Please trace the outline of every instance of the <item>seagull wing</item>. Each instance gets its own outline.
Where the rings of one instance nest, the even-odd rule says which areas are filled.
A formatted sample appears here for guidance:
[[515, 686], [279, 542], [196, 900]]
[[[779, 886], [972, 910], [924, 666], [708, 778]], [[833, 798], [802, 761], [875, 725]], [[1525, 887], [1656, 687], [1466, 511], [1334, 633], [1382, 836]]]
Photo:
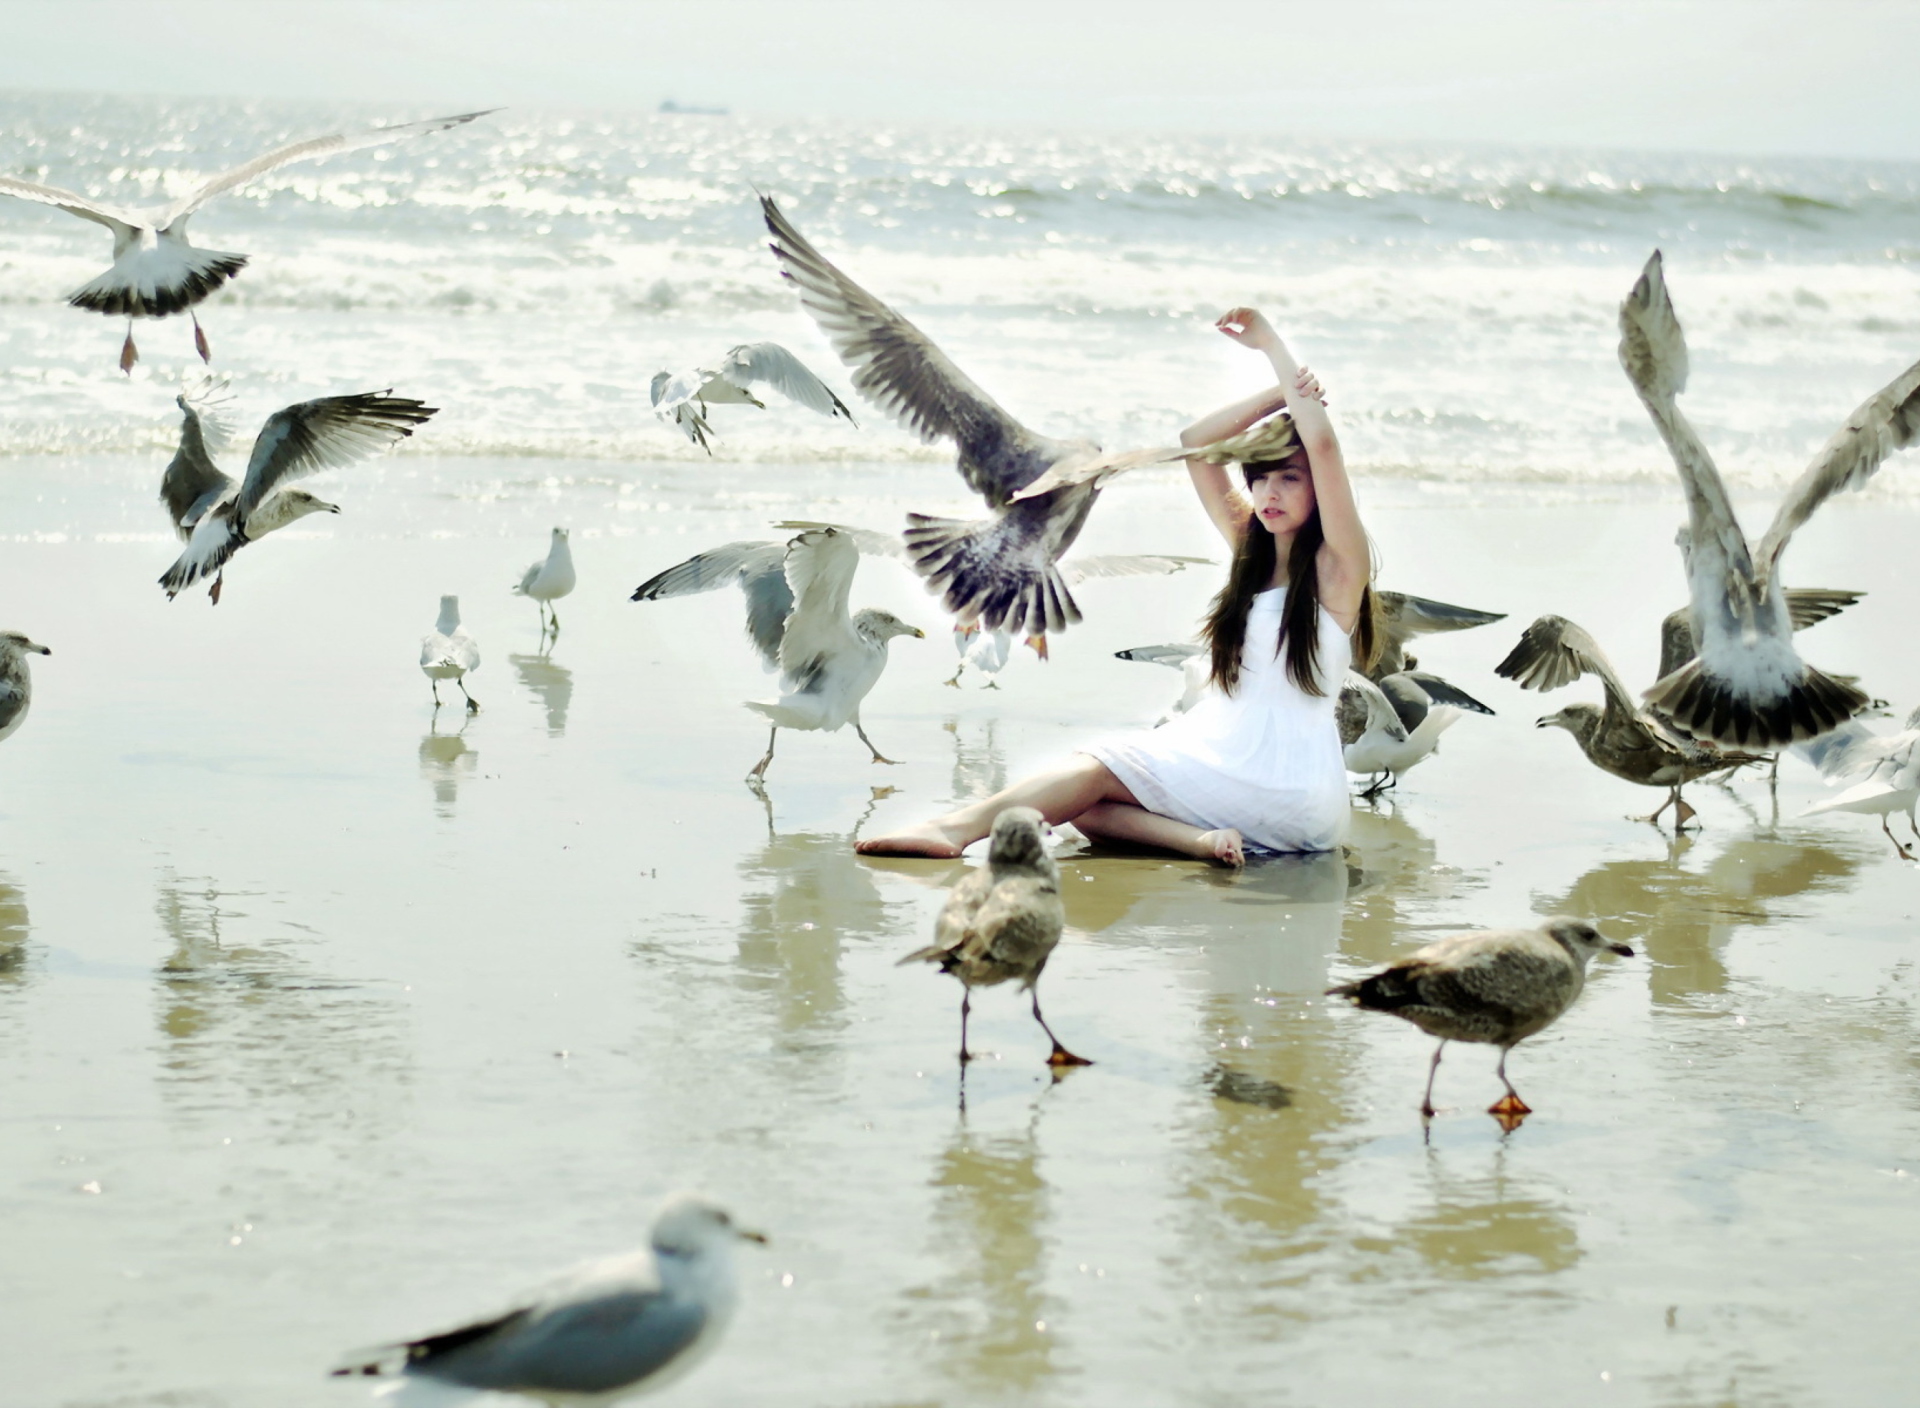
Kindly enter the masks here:
[[235, 481], [215, 466], [210, 451], [225, 441], [225, 428], [212, 413], [207, 399], [184, 392], [178, 400], [184, 415], [179, 448], [163, 474], [160, 497], [177, 532], [184, 542], [191, 537], [192, 530], [206, 512], [232, 490]]
[[822, 415], [843, 417], [854, 423], [847, 407], [827, 385], [792, 353], [774, 342], [759, 342], [735, 346], [725, 356], [717, 369], [721, 376], [743, 388], [758, 384], [770, 386], [787, 398]]
[[1521, 688], [1546, 692], [1568, 685], [1587, 673], [1599, 677], [1605, 689], [1608, 711], [1636, 715], [1638, 711], [1634, 701], [1607, 658], [1590, 635], [1575, 623], [1556, 615], [1543, 615], [1531, 624], [1511, 652], [1494, 668], [1497, 675], [1514, 680]]
[[812, 690], [828, 661], [858, 643], [847, 612], [850, 588], [860, 558], [850, 537], [832, 528], [804, 532], [791, 541], [786, 550], [783, 570], [795, 601], [780, 648], [779, 662], [783, 677], [795, 693]]
[[0, 175], [0, 193], [51, 206], [109, 228], [118, 236], [126, 236], [145, 226], [146, 221], [139, 215], [97, 202], [79, 194], [60, 188], [42, 185], [16, 178]]
[[1788, 539], [1830, 495], [1862, 486], [1891, 454], [1909, 447], [1920, 437], [1920, 363], [1915, 363], [1855, 410], [1840, 430], [1829, 439], [1788, 492], [1755, 555], [1763, 579], [1772, 575]]
[[414, 399], [393, 397], [389, 391], [324, 398], [284, 407], [268, 419], [254, 445], [237, 500], [237, 517], [242, 524], [272, 492], [288, 483], [329, 468], [347, 465], [381, 452], [401, 440], [438, 411]]
[[1486, 715], [1492, 715], [1496, 712], [1456, 686], [1438, 676], [1422, 671], [1403, 672], [1401, 677], [1412, 681], [1424, 691], [1432, 703], [1438, 705], [1449, 705]]
[[1350, 670], [1345, 677], [1342, 687], [1342, 701], [1346, 699], [1350, 692], [1357, 697], [1365, 711], [1365, 729], [1378, 729], [1396, 742], [1405, 741], [1407, 733], [1400, 716], [1385, 693], [1379, 686], [1356, 671]]
[[1166, 555], [1141, 554], [1137, 555], [1096, 555], [1062, 560], [1059, 565], [1060, 573], [1069, 584], [1076, 584], [1092, 578], [1101, 578], [1172, 574], [1183, 570], [1187, 565], [1211, 565], [1211, 560], [1197, 557]]
[[782, 273], [798, 288], [800, 300], [853, 373], [854, 386], [872, 402], [928, 442], [951, 437], [959, 449], [959, 468], [966, 482], [993, 507], [1000, 506], [1059, 457], [1058, 445], [1030, 432], [981, 390], [917, 327], [846, 276], [803, 237], [770, 198], [762, 196], [762, 211]]
[[492, 109], [351, 133], [341, 133], [290, 143], [218, 175], [166, 210], [157, 221], [156, 228], [164, 230], [215, 197], [246, 184], [282, 166], [306, 160], [312, 160], [442, 130], [463, 124], [499, 109]]
[[1034, 498], [1068, 486], [1092, 482], [1097, 486], [1130, 470], [1187, 458], [1191, 455], [1185, 448], [1167, 447], [1152, 447], [1111, 453], [1093, 451], [1061, 461], [1026, 485], [1011, 497], [1018, 500]]
[[645, 601], [711, 591], [738, 582], [747, 600], [747, 630], [767, 667], [777, 667], [786, 622], [795, 602], [784, 571], [787, 546], [784, 542], [745, 541], [729, 544], [698, 555], [660, 573], [635, 589], [630, 600]]
[[1116, 658], [1136, 662], [1160, 664], [1172, 668], [1179, 669], [1189, 660], [1203, 653], [1206, 647], [1195, 644], [1166, 644], [1132, 648], [1115, 652]]
[[1400, 592], [1377, 590], [1374, 594], [1378, 627], [1393, 644], [1402, 647], [1416, 635], [1456, 631], [1488, 624], [1504, 619], [1506, 614], [1457, 606]]

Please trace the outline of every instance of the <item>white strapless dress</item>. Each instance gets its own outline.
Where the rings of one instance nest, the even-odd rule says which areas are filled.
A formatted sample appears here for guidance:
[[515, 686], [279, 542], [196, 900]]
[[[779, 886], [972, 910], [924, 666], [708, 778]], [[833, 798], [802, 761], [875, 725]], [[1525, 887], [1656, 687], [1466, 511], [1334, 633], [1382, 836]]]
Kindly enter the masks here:
[[1257, 594], [1250, 609], [1239, 682], [1231, 697], [1210, 685], [1193, 709], [1157, 728], [1107, 737], [1082, 750], [1105, 765], [1148, 810], [1204, 829], [1235, 828], [1251, 847], [1272, 853], [1334, 850], [1346, 834], [1350, 812], [1346, 774], [1335, 715], [1339, 690], [1352, 658], [1349, 638], [1323, 607], [1319, 613], [1318, 672], [1325, 693], [1317, 698], [1298, 689], [1287, 676], [1284, 655], [1275, 653], [1286, 589], [1274, 588]]

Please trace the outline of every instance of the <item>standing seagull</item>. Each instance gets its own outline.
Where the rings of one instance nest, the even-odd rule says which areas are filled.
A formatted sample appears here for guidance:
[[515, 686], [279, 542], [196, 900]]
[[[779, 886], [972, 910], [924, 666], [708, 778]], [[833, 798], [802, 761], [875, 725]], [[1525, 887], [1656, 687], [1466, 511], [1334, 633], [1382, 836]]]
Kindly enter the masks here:
[[1493, 710], [1438, 676], [1426, 672], [1402, 670], [1374, 681], [1350, 670], [1343, 686], [1336, 711], [1341, 733], [1345, 765], [1350, 772], [1375, 778], [1359, 795], [1371, 799], [1387, 788], [1397, 786], [1400, 776], [1438, 750], [1440, 735], [1468, 711], [1492, 716]]
[[479, 669], [481, 661], [477, 643], [462, 629], [457, 595], [442, 595], [435, 629], [422, 639], [420, 669], [431, 681], [436, 711], [441, 704], [436, 687], [441, 680], [453, 680], [461, 688], [469, 713], [477, 713], [480, 707], [464, 685], [464, 676]]
[[1776, 570], [1791, 534], [1833, 493], [1861, 486], [1888, 456], [1920, 439], [1920, 363], [1916, 363], [1855, 410], [1791, 487], [1757, 548], [1750, 546], [1706, 448], [1676, 404], [1688, 376], [1688, 350], [1664, 283], [1662, 257], [1656, 250], [1620, 310], [1620, 361], [1675, 461], [1688, 502], [1689, 521], [1682, 547], [1690, 587], [1693, 636], [1700, 654], [1646, 692], [1649, 705], [1685, 733], [1716, 743], [1767, 748], [1816, 737], [1865, 708], [1868, 695], [1805, 664], [1793, 649], [1790, 615]]
[[1583, 988], [1588, 961], [1603, 949], [1630, 958], [1633, 948], [1606, 940], [1589, 922], [1560, 916], [1535, 929], [1514, 929], [1465, 934], [1438, 941], [1370, 976], [1329, 989], [1327, 995], [1346, 998], [1357, 1007], [1398, 1015], [1438, 1039], [1420, 1112], [1426, 1120], [1433, 1118], [1432, 1089], [1444, 1046], [1450, 1040], [1499, 1045], [1501, 1052], [1497, 1073], [1507, 1093], [1488, 1110], [1505, 1121], [1531, 1112], [1507, 1078], [1504, 1064], [1511, 1047], [1548, 1026], [1570, 1006]]
[[198, 249], [185, 238], [188, 219], [212, 198], [244, 186], [287, 164], [324, 157], [462, 125], [495, 109], [290, 143], [214, 177], [171, 205], [147, 212], [126, 211], [62, 189], [0, 175], [0, 193], [52, 206], [107, 227], [114, 236], [113, 267], [68, 296], [70, 305], [109, 316], [127, 316], [129, 329], [120, 357], [120, 370], [128, 373], [139, 358], [132, 334], [132, 318], [164, 317], [188, 310], [194, 321], [196, 349], [203, 360], [210, 360], [210, 349], [192, 307], [213, 293], [248, 263], [248, 255]]
[[820, 526], [803, 531], [787, 543], [739, 542], [706, 552], [662, 572], [636, 588], [630, 600], [645, 601], [712, 590], [737, 581], [748, 599], [748, 631], [765, 664], [780, 671], [781, 696], [776, 701], [751, 701], [746, 705], [773, 721], [767, 750], [748, 776], [757, 785], [771, 763], [779, 729], [836, 731], [850, 721], [876, 763], [892, 763], [869, 740], [859, 718], [860, 705], [887, 666], [889, 640], [900, 635], [924, 638], [924, 632], [883, 610], [867, 609], [848, 615], [848, 597], [860, 555], [856, 531]]
[[935, 943], [903, 958], [899, 963], [930, 962], [962, 981], [960, 1062], [972, 1060], [966, 1041], [972, 989], [1019, 979], [1032, 997], [1032, 1013], [1053, 1044], [1048, 1064], [1057, 1067], [1093, 1064], [1065, 1049], [1041, 1015], [1036, 985], [1061, 935], [1064, 921], [1058, 866], [1044, 845], [1042, 814], [1033, 808], [1013, 807], [998, 814], [992, 827], [987, 867], [971, 871], [954, 886], [936, 922]]
[[681, 1193], [665, 1202], [653, 1224], [648, 1248], [580, 1264], [502, 1313], [454, 1329], [352, 1355], [330, 1372], [336, 1377], [400, 1378], [413, 1387], [446, 1388], [521, 1394], [549, 1405], [606, 1405], [637, 1392], [659, 1388], [684, 1376], [714, 1348], [738, 1300], [731, 1251], [736, 1241], [766, 1242], [764, 1235], [738, 1227], [726, 1211], [702, 1196]]
[[1536, 728], [1559, 727], [1571, 733], [1590, 762], [1610, 774], [1641, 785], [1668, 788], [1670, 798], [1644, 820], [1655, 823], [1669, 805], [1674, 806], [1676, 833], [1697, 813], [1680, 795], [1684, 784], [1747, 763], [1763, 761], [1762, 755], [1716, 748], [1670, 729], [1663, 721], [1638, 706], [1593, 638], [1581, 627], [1557, 615], [1544, 615], [1532, 623], [1512, 651], [1495, 667], [1497, 675], [1514, 680], [1523, 689], [1551, 691], [1590, 673], [1601, 679], [1606, 704], [1576, 703], [1536, 721]]
[[35, 653], [50, 657], [50, 649], [17, 632], [0, 632], [0, 741], [4, 741], [19, 729], [24, 722], [31, 703], [32, 683], [27, 655]]
[[654, 376], [650, 390], [655, 413], [710, 453], [707, 436], [713, 432], [705, 417], [709, 405], [738, 404], [764, 409], [766, 405], [752, 393], [755, 386], [768, 386], [800, 405], [829, 417], [840, 416], [855, 424], [849, 410], [836, 394], [791, 352], [772, 341], [734, 346], [716, 366], [697, 368], [675, 375], [663, 370]]
[[542, 638], [550, 633], [557, 638], [560, 628], [552, 602], [571, 593], [576, 585], [576, 575], [568, 541], [569, 529], [556, 526], [551, 532], [549, 552], [545, 558], [531, 564], [513, 590], [514, 594], [534, 599], [541, 608]]
[[244, 476], [237, 484], [213, 464], [201, 407], [189, 393], [177, 399], [185, 417], [179, 449], [163, 477], [162, 500], [188, 546], [160, 580], [170, 599], [205, 576], [216, 576], [210, 597], [217, 604], [225, 564], [240, 548], [311, 513], [340, 511], [338, 506], [283, 485], [323, 470], [353, 463], [391, 447], [438, 411], [414, 399], [393, 397], [390, 390], [319, 399], [288, 406], [270, 416], [255, 440]]
[[[909, 561], [958, 619], [1035, 635], [1058, 631], [1083, 618], [1057, 563], [1077, 538], [1099, 492], [1098, 472], [1183, 457], [1185, 450], [1168, 448], [1104, 456], [1093, 442], [1057, 440], [1031, 432], [984, 393], [917, 327], [850, 279], [807, 241], [769, 198], [762, 197], [763, 215], [782, 274], [796, 286], [802, 306], [812, 315], [849, 368], [857, 391], [928, 442], [951, 438], [958, 450], [958, 468], [968, 487], [980, 494], [993, 514], [985, 520], [961, 521], [910, 513], [905, 537]], [[1088, 479], [1017, 501], [1015, 496], [1053, 468], [1071, 465]]]

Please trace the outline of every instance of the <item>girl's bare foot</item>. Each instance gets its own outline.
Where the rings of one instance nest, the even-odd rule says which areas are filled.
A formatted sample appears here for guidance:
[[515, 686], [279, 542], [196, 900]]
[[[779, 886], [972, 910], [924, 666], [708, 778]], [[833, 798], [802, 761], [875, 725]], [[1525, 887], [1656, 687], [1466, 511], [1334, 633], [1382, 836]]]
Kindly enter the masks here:
[[1230, 868], [1242, 868], [1245, 862], [1242, 836], [1236, 829], [1226, 828], [1201, 833], [1196, 839], [1196, 854], [1205, 859], [1210, 859]]
[[929, 822], [880, 837], [863, 840], [855, 844], [857, 853], [866, 855], [952, 858], [962, 855], [964, 844], [939, 825]]

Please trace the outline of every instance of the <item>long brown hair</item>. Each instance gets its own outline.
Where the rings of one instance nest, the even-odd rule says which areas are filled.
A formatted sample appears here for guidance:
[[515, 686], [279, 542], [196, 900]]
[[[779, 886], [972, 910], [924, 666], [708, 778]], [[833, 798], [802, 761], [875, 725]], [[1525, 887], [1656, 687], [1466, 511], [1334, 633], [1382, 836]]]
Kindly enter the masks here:
[[[1274, 537], [1250, 511], [1241, 529], [1226, 583], [1213, 600], [1201, 632], [1211, 655], [1211, 681], [1225, 694], [1232, 694], [1238, 683], [1248, 617], [1255, 596], [1272, 583], [1278, 559]], [[1318, 504], [1293, 536], [1288, 557], [1286, 599], [1274, 654], [1286, 653], [1286, 673], [1295, 686], [1310, 696], [1326, 694], [1318, 678], [1318, 612], [1321, 605], [1316, 556], [1325, 539]], [[1373, 596], [1370, 585], [1363, 589], [1358, 618], [1351, 639], [1355, 667], [1365, 670], [1377, 654]], [[1241, 465], [1247, 483], [1289, 465], [1305, 468], [1304, 454], [1277, 461], [1251, 461]]]

